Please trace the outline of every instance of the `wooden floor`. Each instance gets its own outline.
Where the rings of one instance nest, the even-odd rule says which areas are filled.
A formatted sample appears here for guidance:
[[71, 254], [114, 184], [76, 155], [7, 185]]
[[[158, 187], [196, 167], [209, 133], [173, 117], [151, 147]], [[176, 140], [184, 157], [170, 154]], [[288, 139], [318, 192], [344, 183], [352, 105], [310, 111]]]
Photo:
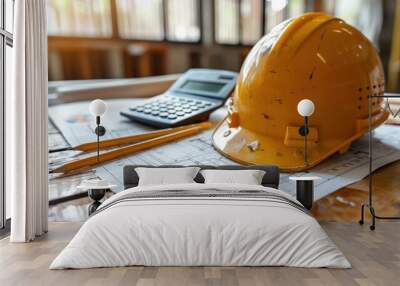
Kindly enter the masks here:
[[29, 244], [9, 244], [7, 237], [0, 242], [0, 286], [37, 285], [66, 285], [70, 286], [79, 285], [166, 285], [170, 286], [189, 285], [240, 285], [247, 286], [258, 285], [370, 285], [380, 285], [384, 286], [399, 285], [400, 261], [400, 223], [379, 223], [375, 232], [370, 232], [367, 226], [360, 226], [354, 223], [343, 223], [323, 222], [322, 225], [332, 239], [344, 253], [352, 264], [353, 268], [348, 270], [336, 269], [313, 269], [278, 267], [136, 267], [89, 269], [85, 270], [48, 270], [49, 264], [68, 242], [80, 227], [80, 223], [74, 222], [51, 222], [49, 234]]
[[[368, 176], [367, 178], [341, 189], [315, 202], [312, 209], [312, 213], [315, 218], [320, 221], [353, 222], [357, 222], [360, 218], [360, 206], [368, 200]], [[375, 209], [378, 215], [383, 216], [400, 216], [400, 160], [381, 168], [374, 173], [373, 178], [373, 200]]]

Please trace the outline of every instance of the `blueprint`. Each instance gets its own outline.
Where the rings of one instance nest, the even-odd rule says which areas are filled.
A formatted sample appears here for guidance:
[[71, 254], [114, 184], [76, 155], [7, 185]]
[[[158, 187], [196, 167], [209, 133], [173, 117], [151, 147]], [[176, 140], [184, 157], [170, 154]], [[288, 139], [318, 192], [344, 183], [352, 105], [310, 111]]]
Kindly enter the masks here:
[[[182, 165], [201, 164], [217, 165], [232, 164], [238, 164], [223, 156], [212, 147], [211, 137], [212, 129], [192, 137], [137, 153], [131, 156], [105, 164], [95, 169], [96, 175], [118, 186], [113, 191], [118, 192], [123, 190], [123, 166], [129, 164], [159, 165], [166, 164], [178, 164]], [[317, 176], [322, 178], [315, 182], [315, 201], [341, 188], [358, 181], [368, 175], [368, 136], [364, 137], [353, 143], [349, 151], [342, 155], [337, 154], [307, 172], [293, 173], [281, 173], [280, 189], [292, 195], [295, 195], [295, 182], [289, 180], [289, 176]], [[94, 130], [94, 120], [85, 110], [79, 109], [76, 104], [66, 104], [49, 108], [49, 116], [53, 123], [62, 133], [68, 144], [75, 145], [95, 140]], [[400, 159], [400, 126], [392, 125], [382, 125], [373, 132], [373, 170]], [[128, 104], [125, 100], [117, 100], [108, 103], [112, 107], [103, 121], [107, 131], [105, 138], [112, 138], [151, 130], [151, 128], [124, 120], [117, 112]], [[219, 109], [211, 118], [222, 119], [225, 113], [225, 109]]]

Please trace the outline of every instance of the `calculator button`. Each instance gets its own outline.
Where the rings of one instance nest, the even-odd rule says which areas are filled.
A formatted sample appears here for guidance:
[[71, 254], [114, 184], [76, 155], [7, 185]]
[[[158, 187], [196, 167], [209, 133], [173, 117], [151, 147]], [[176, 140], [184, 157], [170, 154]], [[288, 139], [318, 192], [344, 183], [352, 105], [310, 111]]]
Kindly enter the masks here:
[[185, 114], [185, 112], [181, 111], [179, 111], [175, 114], [178, 116], [184, 116]]
[[151, 110], [149, 109], [144, 109], [143, 112], [147, 114], [150, 114], [151, 112]]
[[157, 111], [153, 111], [150, 113], [154, 116], [158, 116], [159, 114], [159, 112]]
[[166, 112], [162, 112], [158, 115], [163, 118], [164, 118], [168, 117], [168, 113]]
[[175, 119], [178, 117], [174, 114], [169, 114], [168, 117], [168, 119]]

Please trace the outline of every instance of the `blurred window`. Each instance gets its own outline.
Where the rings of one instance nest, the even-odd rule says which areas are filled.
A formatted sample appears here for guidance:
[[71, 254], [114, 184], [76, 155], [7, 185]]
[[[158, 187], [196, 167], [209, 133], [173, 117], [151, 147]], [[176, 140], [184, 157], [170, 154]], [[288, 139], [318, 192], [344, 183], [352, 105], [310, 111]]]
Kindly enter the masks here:
[[48, 35], [68, 36], [91, 37], [109, 37], [112, 35], [111, 14], [110, 4], [109, 0], [47, 0], [47, 8], [48, 30]]
[[[200, 16], [200, 0], [86, 0], [47, 0], [48, 35], [83, 37], [113, 37], [113, 17], [116, 17], [116, 22], [118, 26], [118, 35], [114, 35], [127, 39], [149, 40], [160, 41], [166, 40], [184, 42], [197, 42], [201, 39]], [[115, 13], [113, 13], [112, 5], [112, 1], [115, 1]]]
[[12, 55], [13, 39], [13, 26], [14, 10], [15, 0], [0, 0], [0, 61], [1, 65], [0, 70], [0, 229], [4, 228], [6, 224], [6, 220], [10, 218], [11, 214], [10, 209], [10, 202], [11, 194], [4, 187], [4, 156], [5, 152], [4, 147], [4, 141], [5, 121], [4, 123], [5, 106], [8, 99], [10, 99], [11, 94], [11, 90], [13, 59]]
[[268, 32], [276, 25], [289, 18], [303, 14], [306, 10], [306, 0], [218, 0], [214, 0], [215, 18], [215, 42], [222, 44], [236, 44], [251, 45], [261, 38], [263, 34]]
[[14, 0], [5, 0], [5, 30], [11, 33], [13, 33], [13, 25], [14, 7]]
[[362, 2], [366, 0], [354, 0], [350, 1], [336, 0], [324, 0], [323, 3], [323, 8], [326, 13], [337, 16], [341, 18], [347, 22], [352, 25], [355, 25], [357, 22], [358, 14], [360, 10], [362, 7]]
[[122, 38], [151, 40], [164, 40], [163, 15], [163, 0], [117, 0], [117, 11], [118, 27], [119, 33]]
[[382, 0], [354, 0], [350, 1], [346, 0], [323, 0], [323, 8], [326, 13], [336, 16], [359, 29], [367, 37], [376, 44], [378, 43], [378, 38], [382, 28], [383, 18], [383, 5]]
[[239, 44], [239, 0], [214, 0], [215, 18], [215, 39], [217, 43], [226, 44]]
[[265, 18], [266, 16], [265, 25], [265, 30], [267, 34], [273, 27], [282, 22], [286, 20], [300, 15], [306, 12], [306, 6], [305, 0], [265, 0]]
[[200, 1], [196, 0], [167, 0], [166, 15], [167, 33], [166, 38], [171, 41], [192, 42], [196, 42], [200, 41], [201, 37], [200, 28]]
[[241, 31], [240, 37], [241, 39], [241, 43], [246, 45], [250, 45], [255, 43], [259, 39], [260, 39], [263, 33], [262, 25], [263, 17], [263, 12], [262, 14], [263, 8], [262, 1], [258, 0], [242, 0], [240, 4]]

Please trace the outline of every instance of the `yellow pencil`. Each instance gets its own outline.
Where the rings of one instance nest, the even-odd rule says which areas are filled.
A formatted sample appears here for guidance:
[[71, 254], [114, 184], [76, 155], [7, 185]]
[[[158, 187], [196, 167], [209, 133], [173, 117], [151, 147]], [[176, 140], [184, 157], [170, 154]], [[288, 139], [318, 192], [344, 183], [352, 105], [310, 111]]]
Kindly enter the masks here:
[[[138, 134], [109, 139], [107, 139], [100, 141], [99, 146], [100, 149], [104, 149], [112, 147], [124, 145], [131, 144], [158, 137], [175, 132], [188, 129], [193, 127], [200, 126], [205, 126], [211, 124], [208, 122], [204, 122], [200, 123], [192, 124], [173, 128], [169, 128]], [[57, 152], [70, 150], [88, 152], [97, 150], [97, 141], [93, 141], [95, 142], [90, 142], [70, 147], [49, 150], [49, 153], [53, 153]]]
[[[124, 147], [112, 151], [106, 152], [97, 157], [97, 155], [82, 159], [75, 160], [71, 162], [65, 164], [50, 171], [50, 173], [64, 173], [72, 171], [86, 167], [94, 166], [98, 164], [106, 162], [120, 158], [124, 156], [128, 155], [154, 147], [171, 142], [187, 137], [192, 136], [202, 131], [210, 128], [211, 124], [208, 122], [203, 122], [203, 123], [186, 126], [186, 128], [178, 127], [180, 129], [171, 128], [160, 136], [153, 138], [154, 136], [147, 140]], [[134, 135], [135, 136], [142, 136], [142, 138], [149, 138], [145, 136], [149, 133]]]

